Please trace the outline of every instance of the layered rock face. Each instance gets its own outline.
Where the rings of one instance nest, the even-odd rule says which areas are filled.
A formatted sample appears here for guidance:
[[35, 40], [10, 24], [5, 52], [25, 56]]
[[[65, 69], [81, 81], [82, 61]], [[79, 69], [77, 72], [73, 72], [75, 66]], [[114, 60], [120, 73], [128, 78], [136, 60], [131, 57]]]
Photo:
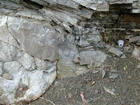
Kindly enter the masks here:
[[[105, 60], [107, 56], [105, 53], [94, 48], [95, 46], [99, 46], [100, 49], [106, 47], [103, 41], [110, 42], [113, 40], [111, 39], [105, 39], [106, 35], [119, 31], [119, 33], [128, 34], [135, 31], [135, 34], [139, 34], [139, 30], [134, 29], [140, 28], [139, 21], [139, 16], [135, 13], [140, 13], [140, 0], [0, 0], [0, 7], [0, 104], [13, 104], [20, 101], [29, 101], [34, 100], [41, 96], [45, 91], [53, 82], [58, 74], [58, 77], [65, 77], [59, 72], [65, 70], [66, 77], [78, 75], [87, 71], [95, 67], [100, 67]], [[133, 12], [135, 16], [135, 21], [133, 21]], [[127, 18], [129, 17], [132, 21]]]

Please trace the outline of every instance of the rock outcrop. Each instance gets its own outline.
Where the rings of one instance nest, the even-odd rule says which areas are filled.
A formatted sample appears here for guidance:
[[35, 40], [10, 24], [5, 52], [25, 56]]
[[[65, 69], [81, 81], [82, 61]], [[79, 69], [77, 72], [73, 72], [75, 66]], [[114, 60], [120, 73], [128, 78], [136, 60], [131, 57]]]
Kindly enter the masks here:
[[[59, 72], [63, 69], [65, 69], [65, 74], [68, 74], [70, 76], [74, 76], [83, 73], [92, 68], [101, 66], [104, 62], [107, 56], [104, 52], [95, 49], [95, 45], [100, 48], [104, 48], [106, 44], [102, 41], [110, 42], [109, 43], [113, 40], [113, 37], [107, 37], [105, 36], [116, 34], [119, 32], [124, 34], [124, 29], [129, 36], [133, 30], [137, 29], [136, 33], [137, 35], [140, 27], [139, 15], [140, 11], [140, 0], [1, 0], [0, 3], [0, 104], [13, 104], [20, 101], [29, 101], [34, 100], [41, 96], [45, 91], [53, 82], [58, 74], [63, 75]], [[135, 13], [135, 21], [132, 14]]]

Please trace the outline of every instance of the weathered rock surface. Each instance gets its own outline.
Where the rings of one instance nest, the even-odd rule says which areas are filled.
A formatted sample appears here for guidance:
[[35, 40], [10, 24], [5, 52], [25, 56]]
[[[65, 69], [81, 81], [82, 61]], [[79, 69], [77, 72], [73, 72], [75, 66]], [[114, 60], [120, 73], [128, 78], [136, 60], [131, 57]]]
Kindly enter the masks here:
[[73, 60], [75, 63], [79, 63], [81, 65], [88, 65], [89, 69], [90, 68], [94, 65], [94, 67], [98, 67], [101, 66], [101, 65], [105, 60], [107, 56], [106, 54], [100, 51], [95, 51], [90, 50], [86, 51], [81, 51], [79, 54], [75, 55], [75, 56]]
[[106, 0], [72, 0], [79, 4], [91, 9], [99, 11], [108, 11], [109, 10], [109, 6]]
[[[12, 103], [23, 100], [33, 100], [37, 98], [44, 92], [45, 92], [45, 90], [54, 80], [56, 76], [56, 70], [55, 65], [56, 63], [53, 64], [48, 70], [50, 70], [52, 71], [50, 72], [44, 72], [44, 71], [40, 69], [36, 69], [31, 72], [32, 71], [26, 70], [25, 70], [24, 66], [19, 63], [20, 62], [15, 61], [11, 61], [9, 62], [5, 62], [3, 66], [3, 72], [9, 72], [7, 73], [3, 73], [2, 77], [0, 77], [1, 81], [0, 82], [0, 87], [4, 89], [4, 93], [0, 96], [1, 104], [7, 103], [5, 104]], [[3, 99], [3, 97], [8, 97], [5, 99]], [[52, 70], [50, 69], [54, 69]], [[47, 71], [47, 68], [46, 70]]]
[[140, 60], [140, 49], [139, 49], [136, 47], [135, 47], [132, 53], [133, 57], [139, 60]]
[[116, 48], [112, 47], [108, 50], [108, 51], [113, 54], [119, 57], [123, 55], [123, 52], [122, 52]]
[[[102, 49], [106, 46], [104, 41], [110, 42], [114, 39], [111, 37], [105, 38], [110, 35], [114, 35], [117, 31], [121, 32], [128, 31], [126, 34], [131, 33], [131, 31], [138, 33], [140, 26], [139, 15], [132, 16], [132, 13], [140, 13], [140, 0], [0, 0], [0, 104], [13, 104], [20, 101], [29, 101], [34, 100], [44, 93], [47, 88], [52, 84], [55, 79], [57, 75], [56, 67], [58, 71], [58, 77], [62, 78], [64, 77], [75, 76], [88, 71], [91, 68], [101, 66], [105, 60], [107, 56], [104, 52], [94, 49], [95, 45]], [[134, 57], [139, 58], [139, 49], [134, 49], [133, 53]], [[118, 56], [123, 52], [118, 52], [113, 49], [109, 52], [116, 54]], [[140, 41], [135, 36], [134, 38], [130, 38], [129, 42]], [[136, 17], [135, 21], [133, 22], [133, 17]], [[131, 28], [136, 28], [129, 30], [128, 26]], [[132, 22], [130, 25], [129, 22]]]
[[3, 62], [0, 62], [0, 74], [1, 76], [3, 72], [2, 68], [3, 66]]
[[57, 36], [54, 29], [49, 25], [46, 23], [44, 23], [36, 21], [30, 21], [26, 19], [17, 17], [6, 16], [2, 15], [0, 19], [0, 29], [1, 27], [0, 34], [0, 61], [1, 59], [0, 66], [0, 86], [3, 90], [2, 94], [0, 96], [0, 104], [13, 104], [16, 102], [24, 100], [28, 101], [37, 99], [40, 95], [42, 95], [45, 91], [52, 83], [55, 80], [56, 76], [56, 59], [58, 58], [57, 45], [64, 41], [60, 39], [61, 35]]
[[[8, 28], [9, 30], [13, 35], [16, 39], [19, 44], [21, 49], [33, 56], [35, 56], [42, 59], [54, 60], [57, 59], [57, 45], [60, 43], [56, 41], [59, 39], [58, 38], [55, 32], [55, 31], [49, 24], [45, 23], [45, 24], [40, 22], [36, 22], [24, 20], [25, 19], [19, 18], [7, 17], [8, 19]], [[1, 18], [2, 20], [2, 21], [7, 18]], [[19, 35], [20, 33], [20, 37]]]

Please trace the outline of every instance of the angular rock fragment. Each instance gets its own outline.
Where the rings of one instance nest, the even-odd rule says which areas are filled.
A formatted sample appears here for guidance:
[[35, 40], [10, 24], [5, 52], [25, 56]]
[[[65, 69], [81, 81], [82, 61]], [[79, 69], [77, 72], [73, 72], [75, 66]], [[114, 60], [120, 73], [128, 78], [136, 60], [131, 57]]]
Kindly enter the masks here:
[[101, 77], [104, 78], [106, 74], [106, 71], [105, 70], [101, 70]]
[[115, 95], [115, 91], [114, 93], [113, 89], [110, 89], [104, 86], [105, 87], [103, 87], [106, 92], [112, 95]]
[[119, 75], [115, 73], [111, 73], [109, 76], [109, 79], [114, 79], [118, 78]]
[[[51, 4], [51, 5], [59, 4], [64, 6], [72, 7], [72, 8], [78, 8], [78, 4], [74, 2], [73, 2], [73, 0], [68, 0], [66, 1], [66, 0], [43, 0]], [[38, 0], [37, 0], [38, 1]], [[39, 1], [40, 1], [40, 0]]]
[[114, 54], [119, 57], [122, 56], [123, 52], [122, 52], [117, 49], [113, 47], [111, 47], [108, 51], [113, 54]]
[[107, 56], [106, 54], [100, 51], [96, 51], [90, 50], [88, 51], [83, 51], [76, 55], [75, 56], [73, 59], [74, 62], [77, 63], [79, 62], [80, 65], [91, 65], [91, 68], [93, 64], [96, 68], [97, 67], [100, 66], [105, 60]]
[[11, 74], [7, 73], [3, 73], [2, 77], [5, 79], [9, 80], [13, 80], [13, 76]]
[[57, 9], [59, 10], [54, 10], [47, 8], [43, 8], [41, 11], [45, 13], [45, 15], [49, 20], [50, 22], [50, 19], [57, 23], [59, 25], [63, 25], [61, 26], [65, 27], [66, 30], [70, 32], [72, 32], [72, 28], [71, 30], [70, 25], [75, 25], [73, 26], [79, 27], [77, 25], [78, 19], [76, 18], [82, 18], [78, 16], [74, 17], [73, 15], [69, 15], [72, 13], [62, 12], [60, 11], [62, 10]]
[[15, 47], [2, 41], [0, 41], [0, 50], [1, 48], [0, 53], [0, 60], [3, 61], [10, 61], [14, 60], [15, 56], [16, 58], [17, 50], [19, 50]]
[[18, 17], [19, 16], [25, 17], [38, 20], [40, 21], [44, 21], [44, 20], [43, 16], [40, 15], [34, 11], [30, 10], [23, 10], [19, 11], [14, 15]]
[[59, 54], [61, 61], [67, 64], [72, 64], [72, 62], [74, 55], [76, 55], [78, 52], [78, 48], [77, 50], [76, 45], [72, 44], [69, 40], [65, 40], [62, 44], [59, 45]]
[[133, 57], [139, 60], [140, 60], [140, 50], [136, 47], [135, 47], [132, 53]]
[[29, 55], [29, 54], [21, 52], [19, 52], [16, 57], [18, 62], [20, 62], [20, 64], [22, 64], [25, 69], [28, 70], [34, 70], [36, 67], [34, 60], [34, 58]]
[[8, 25], [7, 27], [8, 20], [8, 16], [0, 16], [0, 37], [1, 35], [0, 40], [8, 44], [18, 48], [19, 46], [17, 41], [12, 34], [13, 33], [10, 33]]
[[108, 11], [109, 9], [109, 4], [108, 6], [107, 1], [103, 0], [72, 0], [79, 4], [88, 8], [99, 11]]
[[129, 38], [129, 42], [138, 42], [136, 41], [140, 40], [140, 36], [134, 36], [136, 37]]
[[[13, 79], [9, 81], [1, 78], [0, 85], [1, 88], [4, 89], [4, 93], [0, 96], [0, 100], [3, 99], [4, 96], [7, 100], [4, 100], [0, 103], [3, 104], [9, 102], [7, 103], [13, 104], [14, 102], [18, 102], [24, 100], [28, 101], [37, 99], [37, 98], [45, 92], [46, 88], [48, 88], [52, 82], [53, 82], [56, 77], [56, 66], [53, 67], [53, 72], [47, 73], [46, 73], [42, 70], [37, 70], [37, 69], [33, 71], [26, 71], [19, 62], [15, 61], [10, 61], [12, 62], [8, 62], [4, 63], [4, 70], [5, 70], [13, 76]], [[52, 68], [50, 66], [50, 68], [48, 70]], [[21, 89], [21, 90], [19, 89], [20, 87]], [[7, 94], [9, 95], [6, 95]]]
[[109, 0], [109, 3], [112, 4], [122, 4], [127, 2], [128, 3], [133, 3], [133, 0]]
[[0, 77], [2, 75], [3, 71], [3, 62], [0, 62]]
[[57, 61], [51, 61], [53, 62], [49, 61], [45, 61], [38, 58], [35, 58], [35, 62], [34, 60], [36, 67], [36, 69], [41, 70], [42, 70], [47, 73], [50, 73], [55, 71], [56, 69], [56, 65]]
[[39, 58], [44, 59], [52, 60], [52, 61], [57, 59], [58, 55], [57, 50], [57, 46], [59, 43], [57, 42], [58, 38], [55, 31], [49, 24], [45, 23], [37, 22], [29, 21], [19, 18], [8, 17], [8, 26], [11, 33], [13, 33], [14, 36], [20, 44], [22, 50], [23, 50], [33, 56], [35, 56]]

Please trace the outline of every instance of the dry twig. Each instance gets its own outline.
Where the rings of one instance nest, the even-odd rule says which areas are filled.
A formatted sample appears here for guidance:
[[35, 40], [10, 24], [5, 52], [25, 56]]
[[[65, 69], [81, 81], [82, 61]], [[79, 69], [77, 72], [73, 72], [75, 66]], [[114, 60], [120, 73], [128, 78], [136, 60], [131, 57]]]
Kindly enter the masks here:
[[87, 101], [84, 97], [84, 92], [80, 92], [80, 96], [83, 102], [83, 104], [81, 105], [88, 105], [88, 99]]

